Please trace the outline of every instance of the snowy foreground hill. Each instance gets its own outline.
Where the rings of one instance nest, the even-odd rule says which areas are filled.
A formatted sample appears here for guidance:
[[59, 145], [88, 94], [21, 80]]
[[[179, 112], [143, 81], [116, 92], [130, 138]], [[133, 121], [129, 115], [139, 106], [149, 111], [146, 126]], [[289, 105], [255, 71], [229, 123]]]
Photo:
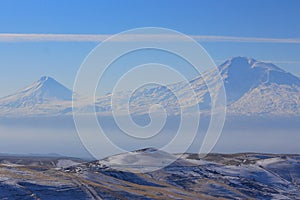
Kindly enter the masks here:
[[[221, 76], [225, 87], [227, 99], [227, 110], [229, 114], [240, 115], [262, 115], [283, 116], [300, 115], [300, 78], [289, 73], [281, 69], [273, 64], [257, 61], [251, 58], [239, 57], [235, 57], [226, 61], [218, 67]], [[47, 116], [68, 115], [72, 115], [72, 91], [68, 89], [50, 77], [42, 77], [40, 80], [12, 95], [0, 99], [0, 115], [17, 117], [24, 116], [38, 116], [42, 115]], [[173, 85], [139, 89], [132, 95], [130, 103], [130, 109], [133, 114], [146, 114], [152, 104], [160, 104], [164, 106], [170, 115], [177, 115], [180, 111], [180, 105], [191, 106], [191, 97], [187, 91], [190, 85], [196, 93], [197, 103], [202, 111], [205, 112], [210, 110], [211, 100], [210, 95], [216, 95], [220, 87], [219, 83], [212, 84], [211, 93], [208, 92], [207, 86], [204, 80], [208, 83], [214, 83], [217, 71], [213, 69], [190, 81], [190, 84], [180, 82]], [[111, 114], [111, 95], [101, 97], [97, 98], [94, 105], [87, 103], [88, 101], [78, 96], [75, 110], [84, 113], [91, 113], [95, 109], [99, 115], [106, 114]], [[116, 94], [118, 105], [116, 112], [125, 110], [126, 106], [124, 98], [124, 92]], [[171, 90], [179, 94], [180, 100], [179, 102]]]
[[[176, 156], [149, 148], [108, 157], [102, 160], [88, 162], [83, 160], [68, 158], [52, 158], [0, 156], [0, 199], [117, 199], [300, 199], [300, 155], [280, 155], [251, 153], [229, 154], [210, 154], [201, 160], [197, 154], [184, 154], [176, 161], [170, 165], [152, 172], [140, 173], [136, 170], [138, 166], [150, 167], [165, 160]], [[122, 171], [117, 168], [125, 167], [130, 171]]]

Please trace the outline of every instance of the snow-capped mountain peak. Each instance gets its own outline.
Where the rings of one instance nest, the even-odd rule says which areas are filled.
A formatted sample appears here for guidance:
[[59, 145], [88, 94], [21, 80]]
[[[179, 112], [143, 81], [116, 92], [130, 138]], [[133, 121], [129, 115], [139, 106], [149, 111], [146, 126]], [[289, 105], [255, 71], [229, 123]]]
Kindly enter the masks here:
[[[32, 85], [33, 86], [32, 89], [38, 89], [40, 93], [39, 94], [43, 99], [47, 99], [66, 100], [72, 100], [72, 91], [67, 88], [60, 83], [58, 82], [54, 79], [48, 76], [42, 76], [37, 82]], [[37, 92], [37, 90], [33, 91], [31, 92]]]
[[[216, 81], [216, 74], [220, 73], [226, 91], [228, 111], [230, 113], [241, 115], [257, 114], [278, 115], [300, 115], [300, 78], [289, 73], [271, 63], [264, 62], [245, 57], [234, 57], [226, 61], [218, 67], [219, 72], [213, 69], [190, 81], [190, 83], [180, 82], [168, 86], [168, 88], [161, 86], [153, 86], [153, 88], [140, 88], [132, 94], [130, 102], [130, 112], [136, 115], [145, 115], [153, 104], [159, 104], [163, 106], [169, 115], [177, 115], [183, 106], [188, 113], [193, 113], [194, 109], [189, 109], [195, 106], [195, 102], [188, 92], [190, 85], [195, 92], [198, 104], [201, 111], [205, 112], [210, 110], [211, 100], [211, 95], [217, 95], [220, 87], [220, 83]], [[33, 115], [41, 114], [46, 115], [59, 115], [72, 114], [72, 91], [67, 88], [50, 77], [43, 76], [36, 82], [10, 96], [0, 99], [0, 115], [5, 116], [12, 115], [16, 116]], [[76, 99], [78, 105], [75, 109], [84, 114], [90, 113], [96, 110], [100, 116], [102, 114], [107, 115], [111, 114], [111, 94], [97, 98], [95, 105], [81, 98]], [[116, 112], [127, 110], [127, 102], [122, 91], [116, 97], [118, 105]], [[210, 83], [210, 91], [208, 91], [206, 82]], [[179, 98], [176, 97], [172, 91], [176, 91]]]
[[274, 84], [294, 86], [300, 86], [300, 79], [297, 77], [285, 71], [273, 64], [255, 60], [255, 59], [243, 57], [235, 57], [226, 61], [218, 67], [223, 78], [227, 96], [227, 101], [230, 103], [235, 101], [242, 97], [244, 94], [261, 85], [269, 85]]
[[33, 106], [37, 104], [42, 104], [49, 103], [53, 101], [71, 101], [72, 99], [72, 91], [67, 88], [52, 78], [47, 76], [42, 76], [39, 80], [24, 88], [18, 91], [14, 94], [3, 98], [0, 101], [0, 105], [3, 106], [14, 108], [18, 108], [22, 107]]

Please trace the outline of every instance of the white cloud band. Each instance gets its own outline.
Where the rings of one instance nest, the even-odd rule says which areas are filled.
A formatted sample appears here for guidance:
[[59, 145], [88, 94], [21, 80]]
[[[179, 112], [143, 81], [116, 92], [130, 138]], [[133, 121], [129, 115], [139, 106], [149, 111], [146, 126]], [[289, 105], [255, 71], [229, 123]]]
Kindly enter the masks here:
[[[4, 33], [0, 33], [0, 42], [100, 42], [106, 39], [112, 35], [106, 34], [28, 34]], [[223, 36], [201, 35], [189, 35], [197, 41], [202, 42], [229, 42], [252, 43], [281, 43], [300, 44], [300, 38], [269, 38], [247, 37]], [[127, 35], [115, 42], [144, 41], [158, 41], [177, 42], [185, 39], [177, 36], [178, 35], [155, 34], [130, 34], [132, 35]]]

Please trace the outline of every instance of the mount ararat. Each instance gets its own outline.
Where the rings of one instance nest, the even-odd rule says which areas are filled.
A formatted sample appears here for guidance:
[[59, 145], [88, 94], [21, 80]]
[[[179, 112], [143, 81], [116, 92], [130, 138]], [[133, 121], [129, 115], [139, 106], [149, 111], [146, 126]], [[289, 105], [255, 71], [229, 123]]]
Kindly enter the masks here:
[[[138, 115], [142, 115], [147, 113], [149, 109], [149, 105], [160, 104], [166, 109], [169, 114], [176, 115], [180, 112], [180, 105], [184, 104], [188, 106], [191, 98], [186, 91], [191, 86], [194, 90], [197, 97], [197, 101], [201, 111], [206, 112], [210, 110], [211, 97], [209, 92], [205, 81], [214, 82], [216, 72], [220, 73], [223, 80], [227, 98], [227, 113], [234, 115], [254, 115], [291, 116], [300, 115], [300, 78], [292, 74], [287, 72], [271, 63], [267, 63], [244, 57], [234, 57], [226, 61], [215, 69], [210, 70], [191, 80], [189, 84], [180, 82], [167, 86], [158, 86], [141, 88], [134, 92], [131, 97], [130, 106], [131, 112]], [[0, 99], [0, 116], [5, 117], [44, 116], [72, 115], [72, 96], [73, 92], [52, 78], [45, 76], [32, 84], [16, 92], [16, 93]], [[73, 109], [86, 113], [91, 113], [95, 109], [98, 115], [111, 113], [111, 95], [107, 95], [96, 99], [95, 105], [89, 105], [84, 99], [79, 97], [74, 100], [79, 101], [81, 106]], [[118, 109], [122, 110], [126, 109], [125, 103], [122, 95], [123, 93], [116, 94], [119, 105]], [[216, 94], [221, 85], [215, 84], [211, 91]], [[180, 96], [180, 102], [175, 96], [171, 91], [176, 91]]]

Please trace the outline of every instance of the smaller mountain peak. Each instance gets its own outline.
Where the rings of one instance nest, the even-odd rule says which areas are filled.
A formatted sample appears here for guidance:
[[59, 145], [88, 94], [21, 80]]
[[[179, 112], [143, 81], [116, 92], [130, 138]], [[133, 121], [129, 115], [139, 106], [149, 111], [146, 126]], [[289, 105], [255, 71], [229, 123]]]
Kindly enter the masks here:
[[49, 99], [66, 100], [70, 100], [72, 97], [72, 91], [67, 88], [63, 85], [54, 79], [48, 76], [42, 76], [39, 80], [33, 83], [33, 84], [26, 88], [27, 93], [29, 88], [33, 96], [37, 96], [38, 95], [40, 99]]

